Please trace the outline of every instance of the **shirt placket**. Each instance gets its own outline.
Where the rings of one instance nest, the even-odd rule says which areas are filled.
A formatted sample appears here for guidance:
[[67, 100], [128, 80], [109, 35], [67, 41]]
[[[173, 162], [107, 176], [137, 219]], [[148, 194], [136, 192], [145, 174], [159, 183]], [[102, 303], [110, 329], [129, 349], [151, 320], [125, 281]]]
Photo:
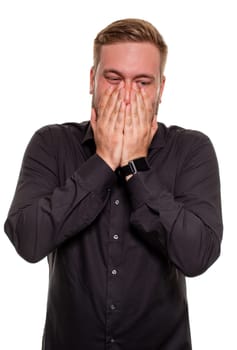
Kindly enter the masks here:
[[119, 342], [117, 330], [115, 328], [115, 323], [121, 312], [122, 281], [124, 272], [123, 270], [122, 259], [123, 243], [124, 239], [123, 235], [124, 209], [124, 202], [122, 190], [118, 187], [114, 188], [111, 194], [110, 228], [109, 236], [108, 249], [107, 291], [106, 310], [106, 349], [119, 349]]

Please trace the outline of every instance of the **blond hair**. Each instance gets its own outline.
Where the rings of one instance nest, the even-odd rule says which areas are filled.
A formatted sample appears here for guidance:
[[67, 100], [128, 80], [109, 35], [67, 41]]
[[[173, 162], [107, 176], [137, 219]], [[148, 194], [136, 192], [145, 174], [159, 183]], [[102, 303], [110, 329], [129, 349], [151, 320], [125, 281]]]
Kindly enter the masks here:
[[128, 18], [129, 19], [124, 19], [113, 22], [99, 32], [94, 40], [94, 69], [96, 70], [100, 59], [101, 47], [104, 45], [108, 45], [116, 43], [125, 42], [148, 42], [154, 44], [158, 49], [160, 53], [161, 60], [161, 64], [160, 68], [162, 76], [163, 74], [167, 58], [168, 48], [163, 38], [156, 28], [150, 23], [144, 20], [140, 19]]

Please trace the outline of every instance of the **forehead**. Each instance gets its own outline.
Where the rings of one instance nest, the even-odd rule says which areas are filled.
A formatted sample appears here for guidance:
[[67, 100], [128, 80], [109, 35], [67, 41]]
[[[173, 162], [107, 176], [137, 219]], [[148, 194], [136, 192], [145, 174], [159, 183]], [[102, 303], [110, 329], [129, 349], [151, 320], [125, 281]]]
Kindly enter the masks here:
[[106, 45], [102, 46], [100, 55], [99, 70], [103, 71], [106, 70], [112, 69], [120, 71], [124, 73], [138, 73], [140, 70], [149, 74], [159, 74], [160, 70], [160, 53], [157, 47], [151, 43], [147, 42], [124, 42], [120, 43]]

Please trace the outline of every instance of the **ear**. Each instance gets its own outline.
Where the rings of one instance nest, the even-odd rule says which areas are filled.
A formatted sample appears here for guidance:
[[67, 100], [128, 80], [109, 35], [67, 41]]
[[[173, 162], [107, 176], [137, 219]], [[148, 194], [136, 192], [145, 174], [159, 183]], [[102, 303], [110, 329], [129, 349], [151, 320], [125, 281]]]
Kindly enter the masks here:
[[94, 67], [91, 67], [90, 72], [90, 94], [93, 94], [94, 90], [94, 74], [95, 76], [94, 71]]
[[162, 101], [162, 97], [165, 85], [166, 79], [167, 78], [163, 75], [161, 78], [160, 88], [159, 95], [159, 103], [163, 102]]

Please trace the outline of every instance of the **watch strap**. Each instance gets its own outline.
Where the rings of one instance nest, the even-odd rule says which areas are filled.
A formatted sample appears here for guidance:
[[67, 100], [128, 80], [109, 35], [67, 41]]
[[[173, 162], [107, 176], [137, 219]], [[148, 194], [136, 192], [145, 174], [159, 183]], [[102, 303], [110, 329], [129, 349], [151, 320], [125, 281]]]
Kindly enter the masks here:
[[136, 174], [138, 172], [142, 171], [146, 171], [150, 169], [149, 163], [145, 157], [140, 157], [142, 158], [139, 158], [129, 161], [128, 164], [122, 167], [119, 167], [119, 174], [125, 177], [132, 174]]

